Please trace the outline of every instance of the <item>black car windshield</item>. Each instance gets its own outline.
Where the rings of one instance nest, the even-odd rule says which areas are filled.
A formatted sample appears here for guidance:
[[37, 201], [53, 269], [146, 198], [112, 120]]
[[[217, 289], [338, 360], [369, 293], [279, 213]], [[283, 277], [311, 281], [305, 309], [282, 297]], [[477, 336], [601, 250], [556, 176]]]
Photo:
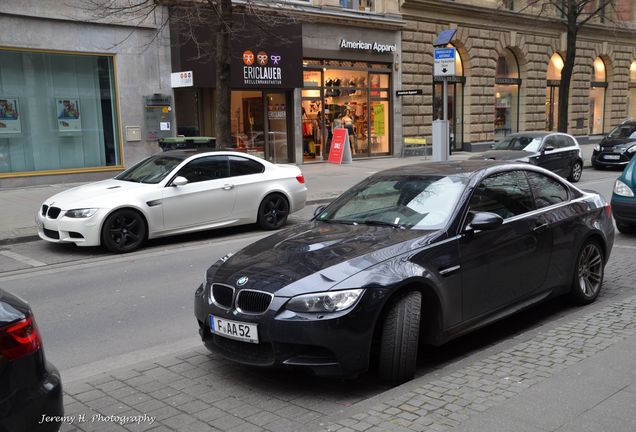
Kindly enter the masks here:
[[162, 155], [158, 155], [152, 156], [142, 161], [118, 175], [114, 179], [142, 183], [148, 183], [155, 184], [160, 182], [177, 166], [184, 160], [181, 158]]
[[458, 201], [468, 182], [468, 177], [461, 175], [446, 176], [438, 175], [398, 176], [373, 176], [349, 190], [317, 216], [316, 220], [329, 223], [362, 224], [400, 228], [409, 228], [426, 230], [441, 228], [448, 222]]
[[609, 137], [612, 138], [636, 138], [636, 125], [631, 125], [627, 124], [625, 125], [621, 125], [615, 128], [610, 132]]
[[542, 137], [518, 135], [509, 135], [494, 144], [493, 149], [496, 150], [512, 150], [517, 151], [538, 152], [541, 144]]

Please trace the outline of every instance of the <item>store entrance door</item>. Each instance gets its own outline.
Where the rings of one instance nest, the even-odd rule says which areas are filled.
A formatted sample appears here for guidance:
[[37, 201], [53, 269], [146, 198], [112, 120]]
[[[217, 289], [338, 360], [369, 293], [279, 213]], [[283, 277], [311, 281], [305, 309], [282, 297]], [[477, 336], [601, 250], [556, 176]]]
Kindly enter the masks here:
[[553, 131], [557, 129], [558, 123], [558, 110], [559, 88], [558, 86], [548, 86], [546, 89], [546, 131]]
[[290, 137], [287, 107], [291, 106], [289, 102], [290, 96], [288, 92], [266, 92], [264, 97], [266, 108], [266, 124], [265, 155], [267, 160], [274, 163], [289, 163], [294, 159], [290, 153], [292, 146], [288, 145], [288, 137]]

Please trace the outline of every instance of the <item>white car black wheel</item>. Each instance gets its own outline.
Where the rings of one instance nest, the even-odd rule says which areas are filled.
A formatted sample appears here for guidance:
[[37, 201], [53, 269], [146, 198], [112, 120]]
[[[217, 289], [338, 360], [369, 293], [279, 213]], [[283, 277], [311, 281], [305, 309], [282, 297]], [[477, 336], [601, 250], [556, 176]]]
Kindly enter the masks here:
[[102, 229], [102, 244], [109, 250], [116, 253], [123, 253], [132, 251], [138, 248], [144, 240], [146, 235], [146, 223], [139, 213], [131, 209], [124, 209], [113, 212], [106, 220]]
[[270, 194], [264, 199], [259, 207], [257, 221], [258, 224], [262, 229], [269, 230], [277, 229], [281, 227], [286, 223], [289, 212], [289, 205], [286, 198], [280, 194]]

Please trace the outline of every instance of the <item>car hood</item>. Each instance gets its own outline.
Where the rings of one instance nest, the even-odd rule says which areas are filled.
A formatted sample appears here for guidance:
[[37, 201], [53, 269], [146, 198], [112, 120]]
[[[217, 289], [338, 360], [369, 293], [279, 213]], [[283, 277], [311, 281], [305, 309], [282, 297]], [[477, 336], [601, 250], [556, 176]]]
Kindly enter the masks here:
[[[327, 289], [339, 282], [369, 267], [420, 246], [425, 246], [439, 232], [395, 228], [378, 226], [333, 224], [312, 221], [280, 232], [252, 244], [235, 254], [219, 267], [213, 276], [211, 281], [236, 286], [239, 278], [247, 277], [249, 281], [240, 288], [249, 288], [275, 293], [280, 296], [291, 296], [303, 292], [313, 292]], [[300, 284], [293, 283], [308, 278]]]
[[523, 158], [527, 158], [536, 155], [532, 152], [523, 151], [505, 150], [489, 150], [481, 155], [472, 157], [469, 159], [477, 159], [481, 160], [485, 159], [500, 160], [518, 160]]
[[612, 148], [616, 148], [616, 150], [622, 149], [626, 149], [636, 144], [636, 140], [633, 138], [613, 138], [611, 139], [605, 138], [600, 142], [600, 146], [604, 149]]
[[111, 203], [119, 200], [119, 197], [126, 197], [130, 198], [131, 194], [140, 191], [148, 190], [148, 188], [157, 187], [157, 184], [146, 184], [110, 179], [102, 181], [86, 184], [64, 191], [53, 196], [46, 200], [45, 204], [55, 206], [65, 210], [72, 208], [101, 208], [110, 207]]

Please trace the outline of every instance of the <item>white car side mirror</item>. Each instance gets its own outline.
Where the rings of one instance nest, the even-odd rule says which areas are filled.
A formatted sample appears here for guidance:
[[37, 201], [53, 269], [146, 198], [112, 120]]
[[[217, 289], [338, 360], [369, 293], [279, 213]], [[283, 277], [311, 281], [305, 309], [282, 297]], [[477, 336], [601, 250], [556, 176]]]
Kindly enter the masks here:
[[185, 177], [179, 176], [178, 176], [172, 181], [172, 185], [175, 186], [183, 186], [187, 184], [188, 182], [188, 181]]

